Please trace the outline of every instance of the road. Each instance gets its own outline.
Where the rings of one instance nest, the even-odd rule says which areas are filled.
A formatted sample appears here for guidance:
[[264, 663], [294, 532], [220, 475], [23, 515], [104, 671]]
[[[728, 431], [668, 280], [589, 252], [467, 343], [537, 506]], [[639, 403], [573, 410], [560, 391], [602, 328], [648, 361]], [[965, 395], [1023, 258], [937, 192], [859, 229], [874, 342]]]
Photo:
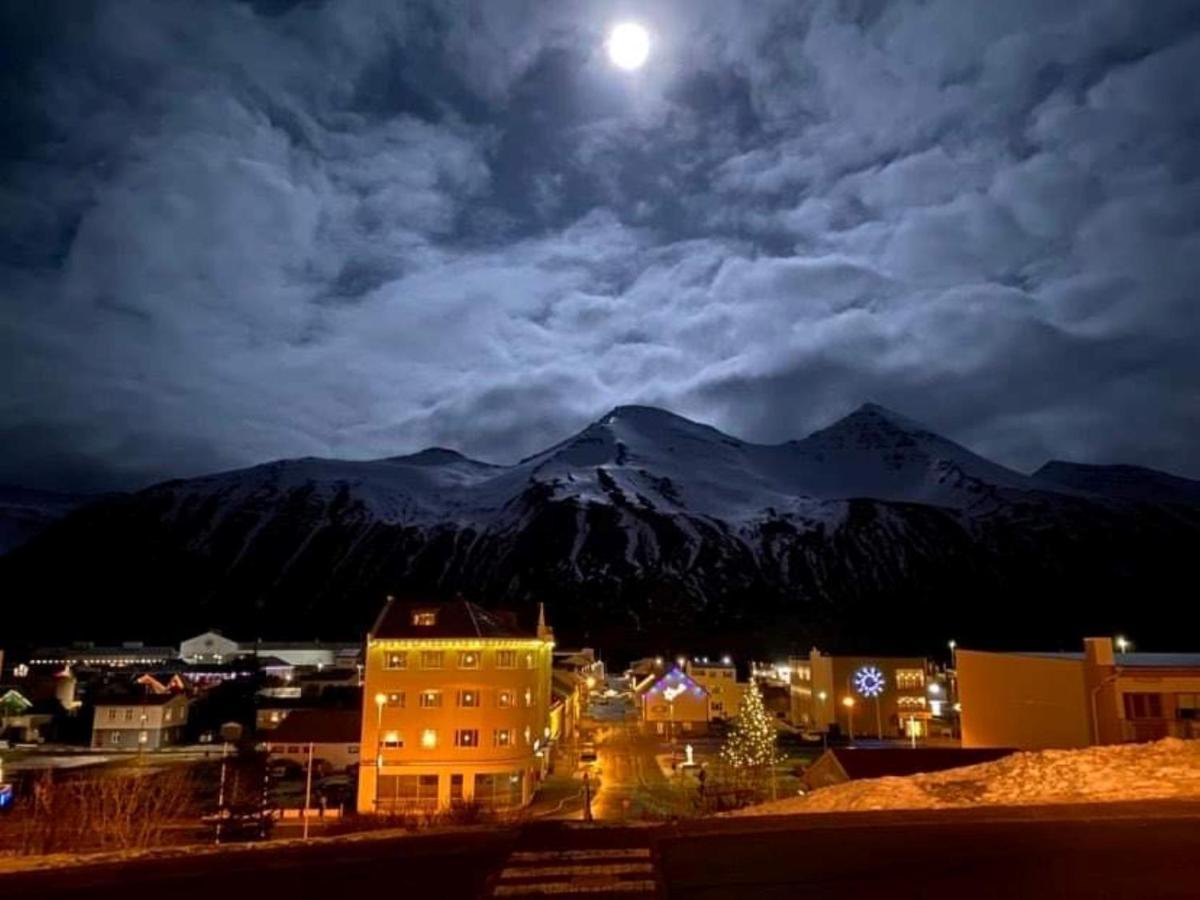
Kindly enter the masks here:
[[337, 843], [155, 860], [0, 877], [0, 895], [55, 900], [78, 900], [120, 895], [169, 897], [175, 900], [221, 896], [277, 896], [295, 900], [390, 894], [452, 898], [545, 896], [677, 900], [874, 897], [902, 900], [955, 897], [1075, 900], [1106, 898], [1157, 900], [1200, 897], [1200, 805], [1142, 804], [1066, 809], [983, 810], [703, 820], [676, 826], [640, 827], [587, 827], [577, 823], [538, 822], [523, 828]]
[[595, 819], [607, 822], [617, 822], [628, 819], [640, 819], [647, 814], [653, 815], [660, 811], [669, 794], [670, 786], [654, 758], [659, 743], [655, 737], [640, 734], [635, 723], [627, 721], [609, 721], [599, 727], [597, 744], [598, 764], [601, 786], [593, 797], [592, 810]]

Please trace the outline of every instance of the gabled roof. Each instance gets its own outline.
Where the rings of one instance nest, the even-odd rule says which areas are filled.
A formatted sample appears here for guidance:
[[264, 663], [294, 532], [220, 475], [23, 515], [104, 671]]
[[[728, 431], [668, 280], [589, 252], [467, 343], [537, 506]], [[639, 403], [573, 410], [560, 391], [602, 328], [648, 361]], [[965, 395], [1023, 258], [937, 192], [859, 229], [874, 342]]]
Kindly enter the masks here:
[[[645, 688], [644, 694], [662, 693], [668, 690], [681, 691], [690, 691], [697, 696], [708, 696], [708, 691], [679, 668], [673, 668], [660, 676]], [[638, 685], [639, 693], [643, 685]]]
[[[380, 614], [371, 632], [371, 637], [376, 639], [467, 638], [533, 638], [537, 636], [536, 629], [522, 629], [512, 613], [488, 611], [469, 601], [460, 599], [442, 603], [425, 603], [413, 601], [389, 601]], [[433, 623], [425, 625], [415, 624], [419, 614], [432, 614]]]
[[269, 744], [287, 743], [298, 744], [317, 743], [358, 744], [361, 739], [361, 711], [340, 709], [298, 709], [293, 711], [275, 728], [265, 736]]

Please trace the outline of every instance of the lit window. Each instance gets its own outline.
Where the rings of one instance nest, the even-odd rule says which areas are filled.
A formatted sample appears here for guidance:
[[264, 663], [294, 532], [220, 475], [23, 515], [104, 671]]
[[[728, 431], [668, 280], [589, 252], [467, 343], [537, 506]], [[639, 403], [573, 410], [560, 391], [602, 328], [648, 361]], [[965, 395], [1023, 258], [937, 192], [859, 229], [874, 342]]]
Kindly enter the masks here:
[[425, 729], [422, 733], [421, 742], [421, 746], [427, 749], [431, 749], [437, 747], [437, 732], [433, 729]]
[[413, 612], [411, 618], [412, 625], [420, 627], [428, 627], [436, 625], [436, 611], [423, 610]]
[[120, 731], [115, 731], [111, 733], [111, 744], [120, 744], [122, 739], [122, 735]]
[[480, 662], [480, 654], [475, 651], [461, 651], [458, 656], [458, 667], [461, 669], [475, 669], [479, 668]]
[[506, 729], [498, 729], [494, 731], [494, 745], [498, 747], [508, 747], [513, 745], [513, 731]]
[[525, 656], [525, 668], [530, 669], [534, 669], [534, 655], [531, 653], [527, 653]]
[[514, 650], [498, 650], [496, 653], [496, 667], [503, 669], [511, 669], [517, 667], [517, 652]]
[[444, 664], [444, 655], [443, 651], [426, 650], [421, 652], [421, 667], [424, 669], [441, 669]]
[[406, 696], [404, 692], [391, 692], [386, 695], [386, 706], [393, 708], [404, 708], [405, 706]]
[[524, 705], [527, 707], [531, 707], [533, 704], [533, 694], [531, 689], [527, 687], [524, 693]]
[[407, 668], [408, 660], [408, 656], [407, 652], [401, 651], [392, 651], [386, 653], [384, 659], [384, 668], [387, 670], [401, 670]]
[[531, 728], [527, 725], [524, 729], [523, 735], [526, 744], [530, 744], [532, 735]]
[[471, 690], [458, 691], [458, 705], [461, 707], [469, 707], [473, 708], [480, 706], [480, 695], [479, 691]]
[[504, 708], [513, 707], [515, 700], [514, 692], [510, 690], [500, 690], [497, 695], [497, 706]]
[[384, 748], [394, 749], [395, 748], [401, 748], [404, 746], [402, 737], [399, 732], [393, 731], [389, 731], [384, 734], [382, 743]]
[[420, 706], [423, 708], [436, 708], [442, 706], [442, 695], [440, 691], [432, 690], [427, 690], [420, 693]]
[[904, 690], [920, 689], [924, 687], [924, 671], [917, 669], [897, 669], [895, 675], [897, 689]]
[[455, 747], [472, 748], [479, 746], [478, 729], [459, 729], [455, 731]]

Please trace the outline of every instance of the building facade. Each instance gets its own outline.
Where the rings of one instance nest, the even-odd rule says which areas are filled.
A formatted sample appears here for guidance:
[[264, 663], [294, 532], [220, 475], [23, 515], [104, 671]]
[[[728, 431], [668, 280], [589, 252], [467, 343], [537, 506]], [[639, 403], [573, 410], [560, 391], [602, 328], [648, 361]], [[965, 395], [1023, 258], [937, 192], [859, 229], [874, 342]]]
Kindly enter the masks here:
[[961, 706], [962, 740], [965, 747], [1067, 748], [1101, 744], [1155, 740], [1165, 737], [1200, 738], [1200, 654], [1117, 653], [1111, 638], [1088, 638], [1079, 653], [1005, 653], [957, 649], [957, 680]]
[[827, 732], [836, 726], [840, 732], [880, 738], [926, 736], [931, 715], [928, 693], [931, 669], [927, 660], [918, 657], [834, 656], [824, 654], [814, 648], [808, 657], [792, 658], [788, 664], [793, 725], [812, 731]]
[[368, 636], [365, 663], [358, 811], [366, 814], [440, 808], [471, 801], [494, 809], [528, 804], [546, 767], [551, 695], [552, 633], [540, 619], [536, 629], [522, 629], [512, 616], [488, 612], [468, 601], [439, 604], [388, 602]]
[[708, 692], [680, 668], [675, 667], [658, 677], [643, 683], [639, 688], [642, 727], [645, 731], [669, 737], [687, 734], [701, 734], [707, 732], [711, 716], [709, 708], [710, 698]]
[[188, 717], [189, 699], [182, 693], [160, 694], [149, 693], [99, 699], [95, 703], [91, 747], [113, 750], [153, 750], [181, 742]]
[[685, 665], [685, 672], [693, 681], [704, 689], [709, 698], [709, 717], [713, 720], [734, 718], [737, 714], [747, 684], [737, 681], [736, 668], [733, 662], [726, 658], [718, 662], [704, 658], [688, 660]]
[[345, 771], [361, 763], [360, 747], [362, 714], [360, 710], [322, 709], [295, 710], [266, 736], [267, 748], [272, 758], [307, 765], [310, 749], [315, 766], [336, 771]]

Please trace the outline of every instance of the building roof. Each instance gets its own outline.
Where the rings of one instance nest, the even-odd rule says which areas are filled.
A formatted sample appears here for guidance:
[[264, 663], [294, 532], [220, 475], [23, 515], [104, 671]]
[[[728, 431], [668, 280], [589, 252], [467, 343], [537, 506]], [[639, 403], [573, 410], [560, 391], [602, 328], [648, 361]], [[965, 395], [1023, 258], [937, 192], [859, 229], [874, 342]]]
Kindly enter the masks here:
[[820, 761], [828, 763], [827, 757], [831, 757], [850, 780], [891, 776], [902, 776], [938, 771], [992, 761], [1013, 754], [1012, 748], [904, 748], [890, 747], [868, 748], [840, 747], [828, 749]]
[[[403, 638], [413, 639], [430, 638], [533, 638], [537, 636], [536, 629], [522, 629], [513, 613], [488, 611], [469, 601], [459, 599], [443, 603], [428, 603], [390, 600], [381, 612], [371, 632], [371, 637], [376, 639]], [[416, 614], [429, 613], [434, 614], [433, 625], [415, 625]]]
[[285, 743], [301, 744], [319, 743], [358, 744], [361, 739], [361, 711], [356, 709], [298, 709], [289, 713], [276, 728], [268, 733], [267, 739], [270, 744]]
[[[1124, 653], [1114, 652], [1113, 657], [1115, 667], [1132, 668], [1200, 668], [1200, 653]], [[1031, 651], [1006, 653], [1002, 655], [1010, 655], [1069, 661], [1083, 661], [1086, 655], [1080, 651], [1050, 652]]]
[[165, 705], [178, 698], [187, 699], [185, 695], [180, 693], [131, 693], [127, 694], [117, 694], [98, 697], [94, 702], [94, 707], [121, 706], [158, 706]]

